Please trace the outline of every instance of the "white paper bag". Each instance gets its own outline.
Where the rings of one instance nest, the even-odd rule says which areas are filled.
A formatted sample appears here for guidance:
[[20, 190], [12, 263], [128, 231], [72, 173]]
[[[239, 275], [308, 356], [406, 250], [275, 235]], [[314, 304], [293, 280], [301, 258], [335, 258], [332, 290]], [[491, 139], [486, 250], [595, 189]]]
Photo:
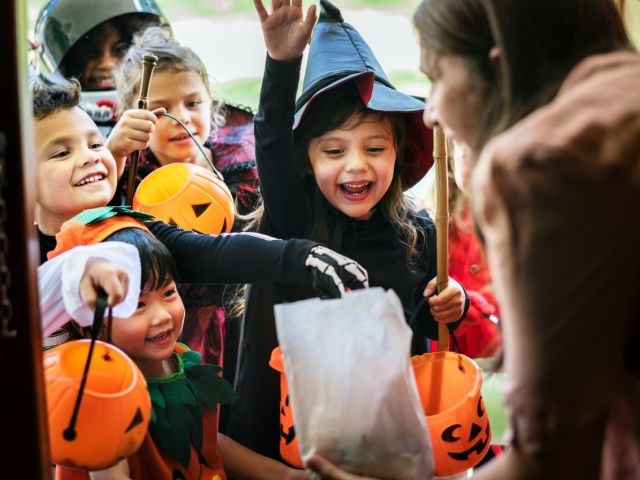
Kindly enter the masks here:
[[376, 288], [350, 292], [340, 299], [324, 300], [314, 299], [274, 306], [279, 341], [282, 351], [297, 436], [303, 461], [315, 453], [322, 455], [346, 470], [379, 478], [410, 479], [430, 479], [434, 473], [431, 445], [410, 362], [411, 330], [406, 324], [401, 304], [395, 292]]

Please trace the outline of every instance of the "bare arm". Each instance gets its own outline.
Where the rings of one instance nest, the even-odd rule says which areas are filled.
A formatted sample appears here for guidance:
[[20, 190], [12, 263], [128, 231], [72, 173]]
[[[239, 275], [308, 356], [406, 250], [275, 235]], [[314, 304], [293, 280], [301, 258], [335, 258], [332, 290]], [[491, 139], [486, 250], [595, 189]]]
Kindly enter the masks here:
[[272, 459], [261, 455], [245, 447], [219, 432], [218, 437], [218, 449], [224, 465], [225, 471], [230, 478], [234, 478], [238, 480], [246, 479], [263, 480], [277, 480], [281, 479], [300, 480], [309, 478], [307, 474], [303, 471], [294, 469]]

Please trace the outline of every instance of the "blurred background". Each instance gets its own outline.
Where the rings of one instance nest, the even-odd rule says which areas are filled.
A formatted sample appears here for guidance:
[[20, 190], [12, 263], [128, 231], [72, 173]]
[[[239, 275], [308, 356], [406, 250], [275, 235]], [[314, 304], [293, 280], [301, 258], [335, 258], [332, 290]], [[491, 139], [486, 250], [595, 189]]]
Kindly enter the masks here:
[[[216, 89], [227, 102], [256, 109], [265, 55], [261, 30], [252, 0], [156, 0], [171, 25], [178, 40], [193, 49], [204, 61]], [[352, 24], [367, 41], [396, 88], [414, 95], [426, 96], [428, 92], [428, 82], [419, 71], [419, 51], [411, 19], [419, 0], [334, 0], [334, 4], [341, 9], [345, 21]], [[46, 0], [28, 0], [29, 31], [32, 39], [35, 21]], [[305, 10], [313, 0], [304, 0]], [[270, 0], [265, 0], [265, 5], [270, 8]]]

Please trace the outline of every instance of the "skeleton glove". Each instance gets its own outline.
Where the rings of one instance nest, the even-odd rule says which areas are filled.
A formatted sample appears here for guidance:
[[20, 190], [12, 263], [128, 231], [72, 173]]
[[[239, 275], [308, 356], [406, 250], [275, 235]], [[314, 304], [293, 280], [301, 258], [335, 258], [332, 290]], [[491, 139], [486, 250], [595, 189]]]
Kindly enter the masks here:
[[305, 262], [311, 280], [311, 284], [316, 291], [323, 297], [338, 297], [348, 289], [353, 289], [368, 288], [368, 276], [367, 272], [363, 267], [353, 260], [337, 253], [323, 246], [318, 245], [312, 248]]

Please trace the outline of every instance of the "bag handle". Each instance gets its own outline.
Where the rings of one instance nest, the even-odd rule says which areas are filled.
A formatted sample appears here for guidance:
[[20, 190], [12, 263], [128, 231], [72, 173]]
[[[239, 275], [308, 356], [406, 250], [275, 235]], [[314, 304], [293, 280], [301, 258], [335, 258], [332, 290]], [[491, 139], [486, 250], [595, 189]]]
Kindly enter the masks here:
[[[96, 301], [94, 317], [91, 332], [91, 341], [81, 381], [73, 411], [70, 419], [69, 426], [63, 431], [63, 438], [68, 441], [73, 441], [77, 435], [75, 427], [84, 391], [88, 376], [88, 373], [94, 350], [95, 344], [98, 334], [102, 328], [104, 317], [104, 313], [108, 305], [107, 300], [107, 294], [101, 289], [99, 289]], [[110, 307], [109, 312], [109, 327], [111, 324], [112, 311]]]

